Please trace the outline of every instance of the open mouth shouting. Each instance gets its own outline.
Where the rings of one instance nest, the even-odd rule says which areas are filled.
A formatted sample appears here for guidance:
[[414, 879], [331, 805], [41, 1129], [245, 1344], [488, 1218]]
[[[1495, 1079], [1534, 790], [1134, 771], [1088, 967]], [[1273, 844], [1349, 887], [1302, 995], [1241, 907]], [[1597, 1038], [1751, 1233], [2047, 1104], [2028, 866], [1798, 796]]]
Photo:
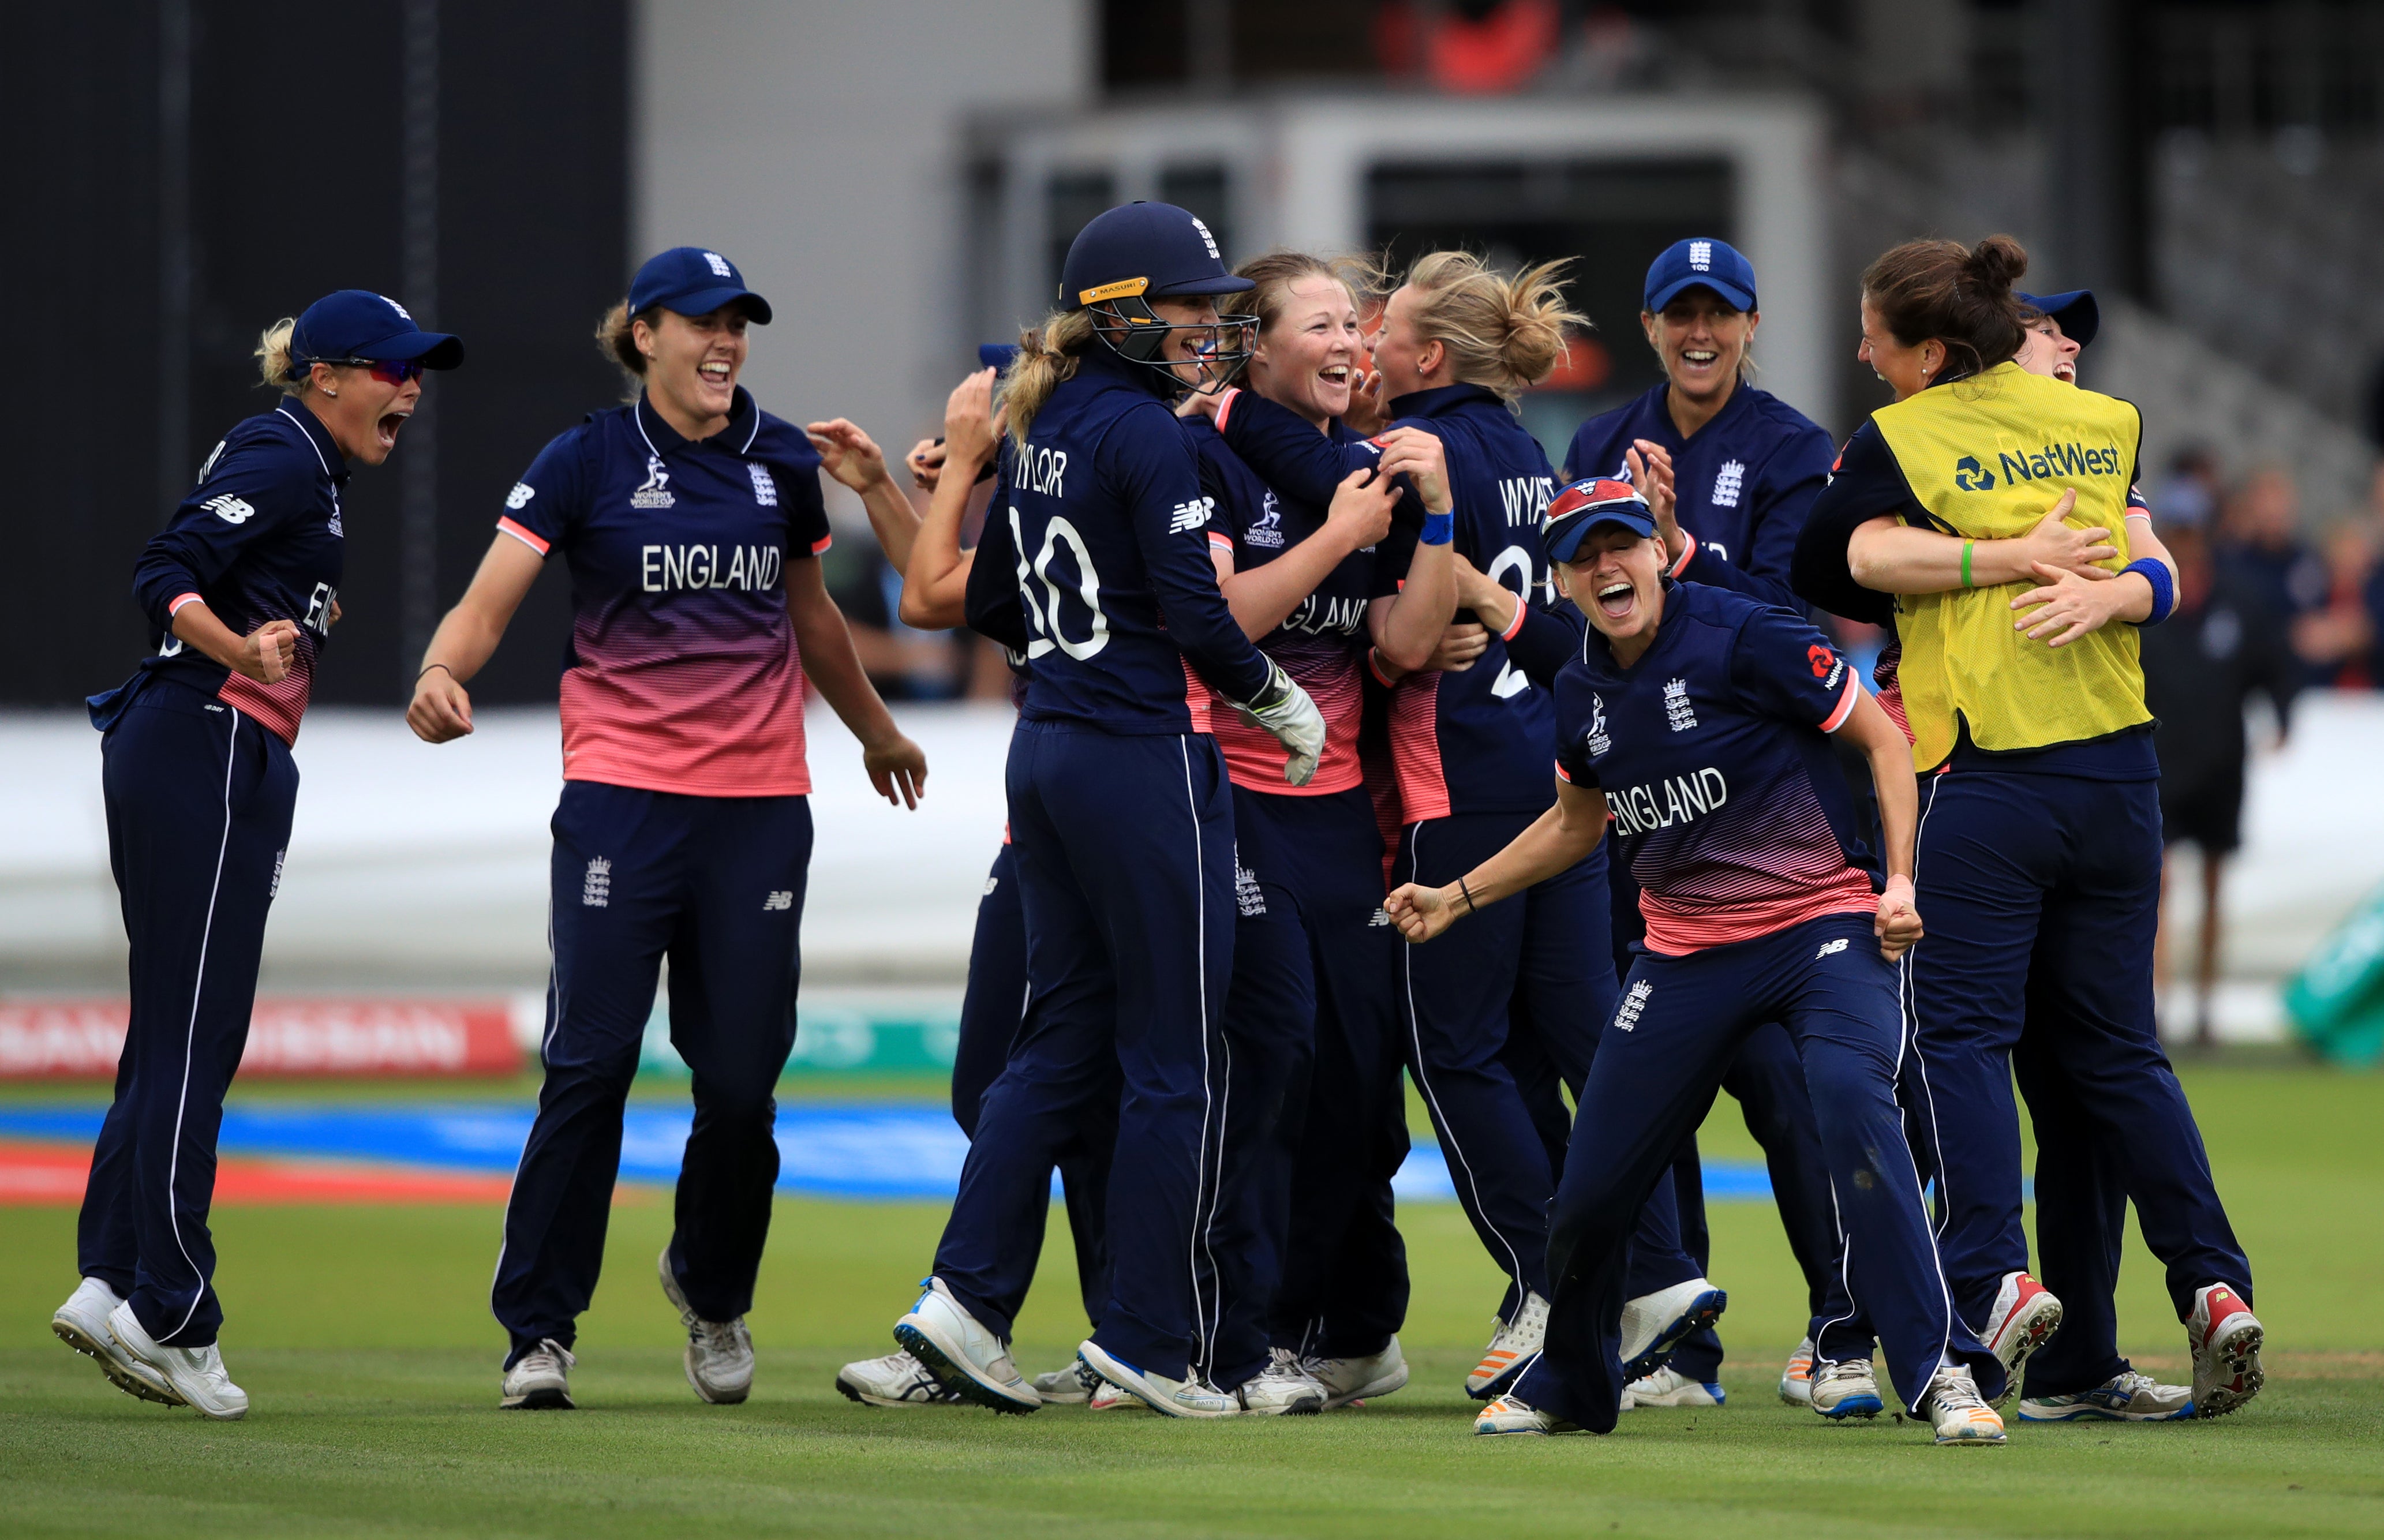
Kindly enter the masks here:
[[399, 432], [412, 414], [412, 409], [408, 407], [390, 411], [379, 417], [375, 425], [378, 441], [384, 454], [393, 448]]
[[2054, 379], [2075, 385], [2077, 378], [2077, 367], [2074, 360], [2065, 359], [2055, 364], [2053, 371]]
[[700, 364], [696, 370], [699, 380], [706, 386], [724, 391], [730, 389], [734, 371], [732, 362], [724, 358], [709, 358]]
[[1636, 603], [1636, 590], [1627, 579], [1616, 578], [1599, 587], [1596, 591], [1595, 600], [1600, 614], [1610, 621], [1619, 622], [1629, 618]]

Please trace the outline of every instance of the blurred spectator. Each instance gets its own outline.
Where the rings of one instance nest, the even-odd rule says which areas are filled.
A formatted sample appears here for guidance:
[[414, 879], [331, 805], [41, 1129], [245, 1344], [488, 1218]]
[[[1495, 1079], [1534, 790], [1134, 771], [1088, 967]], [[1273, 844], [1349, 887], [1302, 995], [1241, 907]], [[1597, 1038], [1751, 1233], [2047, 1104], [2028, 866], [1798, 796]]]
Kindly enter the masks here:
[[[2211, 1000], [2221, 941], [2221, 884], [2226, 858], [2238, 848], [2248, 746], [2244, 705], [2254, 690], [2266, 694], [2274, 710], [2281, 746], [2298, 681], [2297, 669], [2260, 584], [2249, 569], [2216, 560], [2205, 525], [2177, 521], [2161, 530], [2180, 569], [2177, 609], [2165, 624], [2141, 631], [2147, 704], [2157, 718], [2156, 743], [2162, 775], [2160, 795], [2165, 839], [2169, 846], [2192, 842], [2201, 852], [2203, 914], [2194, 969], [2196, 993], [2195, 1042], [2212, 1044]], [[2156, 943], [2156, 976], [2168, 978], [2167, 862], [2163, 872], [2163, 918]]]
[[2370, 531], [2359, 523], [2344, 520], [2328, 528], [2321, 544], [2328, 583], [2324, 603], [2294, 619], [2292, 634], [2293, 648], [2306, 668], [2310, 684], [2344, 689], [2370, 689], [2376, 684], [2374, 652], [2377, 632], [2376, 616], [2371, 606], [2376, 559]]
[[972, 683], [971, 633], [921, 631], [901, 624], [898, 615], [901, 578], [863, 526], [856, 531], [838, 530], [838, 538], [825, 559], [829, 590], [846, 617], [862, 664], [881, 695], [889, 702], [947, 699], [966, 692]]
[[2193, 445], [2174, 454], [2167, 474], [2153, 490], [2149, 500], [2152, 511], [2164, 528], [2172, 524], [2188, 525], [2207, 532], [2213, 523], [2224, 487], [2216, 456], [2207, 448]]
[[1456, 94], [1509, 94], [1524, 89], [1556, 57], [1561, 35], [1562, 10], [1556, 0], [1391, 0], [1377, 9], [1372, 28], [1376, 54], [1385, 72], [1395, 77], [1424, 76], [1437, 89]]
[[2301, 617], [2327, 604], [2332, 583], [2325, 563], [2298, 534], [2298, 491], [2288, 471], [2271, 465], [2254, 472], [2227, 504], [2215, 555], [2217, 562], [2258, 590], [2266, 612], [2290, 629]]

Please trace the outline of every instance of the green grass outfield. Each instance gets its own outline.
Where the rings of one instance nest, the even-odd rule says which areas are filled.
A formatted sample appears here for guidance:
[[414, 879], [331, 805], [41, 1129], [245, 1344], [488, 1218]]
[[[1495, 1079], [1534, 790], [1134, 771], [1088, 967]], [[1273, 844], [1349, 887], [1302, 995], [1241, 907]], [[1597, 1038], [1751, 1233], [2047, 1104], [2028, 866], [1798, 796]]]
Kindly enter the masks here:
[[[670, 1219], [665, 1195], [637, 1195], [615, 1211], [608, 1275], [579, 1336], [578, 1413], [501, 1414], [495, 1409], [502, 1337], [484, 1311], [499, 1223], [494, 1208], [234, 1208], [217, 1213], [229, 1360], [255, 1410], [230, 1426], [130, 1401], [47, 1335], [47, 1313], [72, 1285], [70, 1210], [0, 1209], [0, 1534], [177, 1535], [1169, 1534], [1406, 1536], [1487, 1530], [1502, 1534], [2154, 1535], [2384, 1533], [2384, 1083], [2257, 1060], [2186, 1070], [2226, 1197], [2254, 1262], [2270, 1345], [2267, 1393], [2234, 1418], [2183, 1425], [2018, 1425], [2005, 1449], [1937, 1450], [1915, 1424], [1833, 1427], [1773, 1397], [1777, 1365], [1801, 1332], [1801, 1287], [1769, 1206], [1717, 1205], [1713, 1275], [1732, 1291], [1727, 1410], [1633, 1411], [1608, 1439], [1474, 1440], [1458, 1383], [1484, 1338], [1498, 1281], [1454, 1205], [1407, 1211], [1416, 1296], [1403, 1341], [1418, 1372], [1409, 1389], [1370, 1407], [1317, 1418], [1198, 1423], [1054, 1409], [1020, 1420], [965, 1410], [865, 1410], [830, 1389], [839, 1361], [879, 1351], [930, 1254], [941, 1216], [934, 1206], [781, 1201], [752, 1322], [761, 1357], [754, 1399], [739, 1409], [698, 1405], [679, 1375], [676, 1323], [652, 1276]], [[2127, 1347], [2145, 1368], [2183, 1375], [2183, 1347], [2152, 1260], [2132, 1244], [2120, 1302]], [[1081, 1334], [1062, 1223], [1040, 1290], [1019, 1327], [1018, 1357], [1028, 1372], [1062, 1363]], [[1725, 1099], [1706, 1143], [1721, 1159], [1756, 1158]]]

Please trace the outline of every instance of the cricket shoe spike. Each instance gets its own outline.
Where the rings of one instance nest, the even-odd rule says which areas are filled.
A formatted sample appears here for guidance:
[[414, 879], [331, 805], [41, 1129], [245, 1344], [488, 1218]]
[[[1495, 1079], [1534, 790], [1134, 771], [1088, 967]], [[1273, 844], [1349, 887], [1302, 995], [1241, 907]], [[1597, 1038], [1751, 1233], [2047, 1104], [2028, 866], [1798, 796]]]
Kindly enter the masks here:
[[1235, 1397], [1219, 1390], [1196, 1374], [1178, 1380], [1150, 1372], [1112, 1355], [1089, 1339], [1080, 1345], [1079, 1357], [1103, 1379], [1124, 1390], [1152, 1410], [1171, 1418], [1207, 1419], [1240, 1414], [1242, 1408]]
[[123, 1300], [105, 1283], [95, 1278], [84, 1278], [66, 1301], [53, 1313], [52, 1333], [77, 1351], [93, 1359], [113, 1385], [138, 1398], [169, 1406], [183, 1404], [160, 1373], [127, 1352], [107, 1329], [107, 1317]]
[[1641, 1379], [1659, 1368], [1681, 1340], [1718, 1321], [1727, 1308], [1727, 1294], [1704, 1278], [1695, 1278], [1626, 1302], [1622, 1314], [1620, 1349], [1625, 1382]]
[[1474, 1399], [1487, 1399], [1498, 1394], [1540, 1349], [1545, 1337], [1548, 1313], [1548, 1301], [1535, 1292], [1528, 1291], [1511, 1320], [1501, 1320], [1482, 1358], [1464, 1382], [1466, 1394]]
[[2005, 1366], [2006, 1386], [1994, 1404], [1999, 1405], [2021, 1386], [2024, 1362], [2058, 1328], [2062, 1316], [2061, 1301], [2026, 1272], [2005, 1274], [1985, 1331], [1980, 1334], [1982, 1343]]
[[969, 1315], [939, 1278], [929, 1277], [917, 1302], [893, 1327], [896, 1341], [963, 1400], [1003, 1413], [1025, 1413], [1039, 1410], [1043, 1403], [1036, 1392], [1018, 1373], [1005, 1342]]
[[2225, 1285], [2210, 1285], [2197, 1290], [2188, 1327], [2193, 1367], [2192, 1402], [2197, 1417], [2213, 1418], [2231, 1413], [2257, 1396], [2265, 1381], [2261, 1360], [2265, 1330], [2238, 1293]]

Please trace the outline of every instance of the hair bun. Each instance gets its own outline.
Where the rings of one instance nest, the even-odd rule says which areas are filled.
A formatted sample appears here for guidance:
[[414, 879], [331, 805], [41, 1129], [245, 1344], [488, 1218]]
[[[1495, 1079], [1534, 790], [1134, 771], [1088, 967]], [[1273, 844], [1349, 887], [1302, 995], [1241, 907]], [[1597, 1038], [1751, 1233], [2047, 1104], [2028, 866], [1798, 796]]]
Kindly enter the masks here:
[[2027, 270], [2029, 258], [2025, 251], [2011, 236], [1998, 234], [1983, 239], [1970, 252], [1965, 263], [1966, 276], [1980, 285], [1990, 297], [2000, 299], [2010, 292], [2015, 283]]

